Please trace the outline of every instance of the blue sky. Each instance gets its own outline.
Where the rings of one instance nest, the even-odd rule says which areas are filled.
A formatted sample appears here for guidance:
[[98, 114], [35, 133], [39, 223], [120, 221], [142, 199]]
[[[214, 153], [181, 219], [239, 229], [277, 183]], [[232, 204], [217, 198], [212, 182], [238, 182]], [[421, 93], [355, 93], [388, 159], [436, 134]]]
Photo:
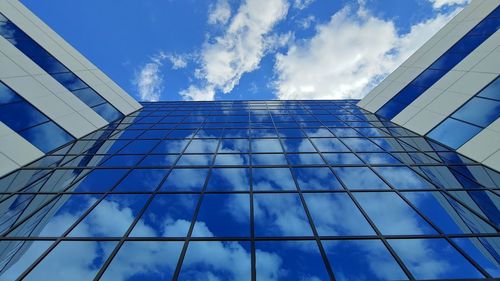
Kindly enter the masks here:
[[128, 92], [138, 100], [228, 100], [251, 99], [326, 99], [361, 98], [455, 15], [469, 1], [465, 0], [336, 0], [171, 0], [111, 1], [94, 0], [80, 1], [52, 0], [49, 5], [45, 1], [21, 0], [38, 16]]

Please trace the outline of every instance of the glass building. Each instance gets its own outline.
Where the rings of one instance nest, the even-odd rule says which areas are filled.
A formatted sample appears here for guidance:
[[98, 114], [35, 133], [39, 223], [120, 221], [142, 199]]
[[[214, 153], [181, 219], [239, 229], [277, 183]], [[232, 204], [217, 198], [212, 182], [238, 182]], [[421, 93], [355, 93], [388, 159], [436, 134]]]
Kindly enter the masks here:
[[393, 280], [476, 279], [500, 277], [499, 201], [500, 177], [498, 173], [447, 148], [358, 107], [355, 100], [337, 101], [256, 101], [144, 103], [142, 109], [80, 139], [75, 140], [1, 179], [0, 280], [221, 280]]

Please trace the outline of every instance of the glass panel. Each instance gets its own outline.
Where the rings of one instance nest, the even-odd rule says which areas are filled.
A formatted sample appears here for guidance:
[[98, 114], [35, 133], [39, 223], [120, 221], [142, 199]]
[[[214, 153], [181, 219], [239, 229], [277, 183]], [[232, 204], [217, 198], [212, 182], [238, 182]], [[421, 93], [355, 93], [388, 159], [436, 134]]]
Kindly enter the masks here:
[[181, 272], [178, 280], [208, 280], [222, 280], [251, 280], [251, 269], [250, 246], [250, 242], [228, 242], [212, 241], [208, 242], [202, 241], [190, 241], [182, 266]]
[[252, 152], [282, 152], [281, 144], [280, 144], [279, 140], [275, 139], [252, 139], [251, 143], [252, 145]]
[[168, 191], [166, 192], [175, 191], [201, 191], [205, 182], [208, 170], [206, 169], [173, 169], [162, 186], [161, 191]]
[[404, 188], [412, 189], [410, 188], [418, 189], [433, 188], [433, 186], [428, 182], [409, 168], [407, 167], [374, 167], [374, 170], [387, 180], [391, 185], [397, 189], [406, 189]]
[[323, 190], [342, 189], [341, 185], [333, 174], [329, 168], [323, 167], [319, 167], [315, 168], [294, 168], [293, 170], [296, 176], [297, 181], [301, 190]]
[[252, 160], [252, 164], [255, 165], [287, 165], [287, 161], [284, 155], [282, 154], [252, 154], [251, 158]]
[[496, 278], [500, 277], [500, 267], [499, 258], [498, 245], [500, 245], [500, 238], [496, 237], [488, 238], [485, 237], [481, 238], [456, 238], [452, 240], [484, 269], [491, 275]]
[[249, 155], [245, 154], [218, 154], [215, 160], [214, 165], [248, 165], [249, 163]]
[[308, 139], [284, 139], [283, 141], [286, 153], [287, 152], [316, 152], [316, 151], [311, 143]]
[[409, 280], [400, 267], [384, 245], [380, 240], [345, 240], [333, 241], [322, 241], [334, 272], [335, 278], [340, 278], [345, 277], [345, 280]]
[[149, 241], [127, 241], [122, 246], [102, 276], [99, 280], [107, 280], [111, 281], [120, 280], [140, 280], [144, 281], [165, 280], [170, 280], [175, 270], [182, 247], [185, 242], [163, 241], [159, 242]]
[[135, 169], [130, 172], [113, 191], [119, 192], [132, 191], [154, 191], [158, 186], [161, 181], [167, 173], [167, 169]]
[[253, 191], [272, 190], [297, 190], [291, 174], [290, 170], [287, 168], [252, 168]]
[[290, 193], [292, 194], [254, 194], [254, 204], [255, 236], [312, 236], [312, 231], [308, 221], [299, 196], [296, 194]]
[[500, 117], [500, 101], [486, 99], [475, 97], [466, 103], [458, 110], [452, 115], [452, 117], [468, 122], [481, 127], [486, 127], [494, 121]]
[[238, 190], [247, 191], [249, 190], [249, 173], [248, 169], [244, 168], [216, 168], [212, 169], [210, 178], [207, 185], [207, 191], [234, 191]]
[[149, 195], [143, 195], [139, 194], [127, 195], [117, 194], [107, 196], [70, 232], [69, 236], [76, 237], [119, 237], [123, 236], [130, 226], [139, 212], [143, 207]]
[[23, 241], [14, 240], [10, 241], [0, 241], [0, 248], [7, 252], [12, 250], [11, 255], [3, 255], [0, 263], [2, 266], [2, 270], [0, 273], [0, 278], [3, 280], [17, 280], [20, 275], [40, 256], [46, 251], [53, 242], [54, 241]]
[[117, 242], [111, 241], [63, 241], [58, 244], [29, 274], [24, 280], [67, 280], [67, 276], [73, 276], [77, 273], [80, 280], [92, 280], [117, 244]]
[[363, 162], [357, 157], [352, 153], [324, 153], [322, 154], [329, 164], [333, 165], [337, 165], [342, 164], [342, 165], [357, 164], [363, 164]]
[[116, 185], [116, 183], [129, 171], [125, 169], [95, 169], [89, 173], [81, 180], [72, 186], [68, 191], [83, 192], [103, 192], [107, 191]]
[[375, 233], [361, 213], [346, 193], [305, 193], [304, 197], [318, 232], [320, 236], [356, 235], [375, 235]]
[[160, 194], [155, 196], [150, 204], [130, 234], [131, 237], [181, 237], [186, 236], [192, 220], [199, 196], [198, 195], [184, 194]]
[[204, 140], [192, 140], [185, 152], [186, 153], [214, 153], [217, 147], [218, 141], [219, 140], [212, 140], [206, 139]]
[[250, 237], [250, 200], [248, 194], [206, 194], [203, 198], [193, 231], [192, 237], [237, 237], [239, 236]]
[[343, 144], [337, 139], [312, 139], [312, 141], [315, 145], [318, 150], [322, 152], [346, 152], [348, 151], [347, 147]]
[[402, 163], [388, 153], [358, 153], [358, 155], [361, 159], [367, 163], [372, 165], [383, 164], [400, 164]]
[[361, 206], [383, 234], [391, 235], [430, 234], [435, 234], [436, 232], [431, 226], [400, 198], [394, 192], [371, 192], [369, 193], [354, 193], [355, 198], [358, 200]]
[[327, 272], [316, 241], [267, 241], [265, 242], [256, 242], [256, 270], [257, 280], [330, 280]]
[[418, 279], [456, 279], [479, 278], [483, 278], [482, 274], [477, 271], [473, 266], [444, 239], [411, 239], [397, 240], [389, 240], [389, 243], [394, 249], [414, 276]]
[[479, 133], [482, 129], [478, 127], [450, 118], [448, 118], [443, 122], [436, 127], [429, 133], [428, 132], [428, 137], [438, 141], [454, 149], [456, 149], [463, 145], [466, 142]]
[[334, 168], [335, 173], [337, 174], [341, 181], [345, 184], [348, 189], [388, 189], [388, 186], [372, 171], [366, 167], [346, 167], [344, 168]]

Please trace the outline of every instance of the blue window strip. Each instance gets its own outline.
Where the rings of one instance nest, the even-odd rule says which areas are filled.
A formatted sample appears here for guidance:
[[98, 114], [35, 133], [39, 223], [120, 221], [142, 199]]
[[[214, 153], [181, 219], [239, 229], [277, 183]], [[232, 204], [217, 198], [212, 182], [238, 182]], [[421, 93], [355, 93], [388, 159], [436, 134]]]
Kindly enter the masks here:
[[475, 49], [493, 34], [500, 28], [500, 8], [498, 7], [471, 30], [431, 65], [418, 76], [377, 111], [376, 114], [389, 120], [393, 118], [408, 106], [412, 102], [426, 91], [431, 86], [445, 75]]
[[13, 23], [0, 14], [0, 35], [10, 42], [67, 89], [83, 102], [94, 110], [94, 111], [110, 123], [124, 116], [121, 112], [103, 98], [94, 90], [61, 63]]
[[0, 122], [2, 122], [40, 150], [46, 153], [51, 151], [75, 139], [75, 138], [68, 133], [19, 95], [9, 88], [2, 82], [0, 82]]
[[498, 77], [473, 97], [427, 134], [427, 136], [454, 149], [457, 149], [467, 142], [500, 117], [500, 80]]

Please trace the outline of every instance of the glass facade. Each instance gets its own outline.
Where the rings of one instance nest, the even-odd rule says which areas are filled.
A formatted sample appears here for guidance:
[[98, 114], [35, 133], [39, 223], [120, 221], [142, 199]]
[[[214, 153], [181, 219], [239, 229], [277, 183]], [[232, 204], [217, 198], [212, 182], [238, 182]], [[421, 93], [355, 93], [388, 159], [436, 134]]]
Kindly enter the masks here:
[[111, 122], [123, 116], [123, 114], [119, 111], [110, 103], [103, 98], [93, 89], [83, 81], [72, 71], [62, 64], [62, 63], [12, 22], [0, 13], [0, 35], [16, 47], [20, 51], [29, 58], [76, 97], [91, 108], [98, 114], [107, 121]]
[[407, 107], [411, 103], [426, 91], [435, 83], [439, 80], [458, 64], [500, 28], [500, 7], [499, 6], [473, 28], [433, 63], [378, 110], [376, 114], [388, 119], [392, 119]]
[[357, 107], [355, 100], [337, 101], [239, 101], [217, 102], [167, 102], [145, 103], [143, 109], [85, 137], [75, 141], [0, 179], [0, 280], [204, 280], [415, 280], [500, 278], [500, 199], [500, 174], [426, 138], [422, 137]]

